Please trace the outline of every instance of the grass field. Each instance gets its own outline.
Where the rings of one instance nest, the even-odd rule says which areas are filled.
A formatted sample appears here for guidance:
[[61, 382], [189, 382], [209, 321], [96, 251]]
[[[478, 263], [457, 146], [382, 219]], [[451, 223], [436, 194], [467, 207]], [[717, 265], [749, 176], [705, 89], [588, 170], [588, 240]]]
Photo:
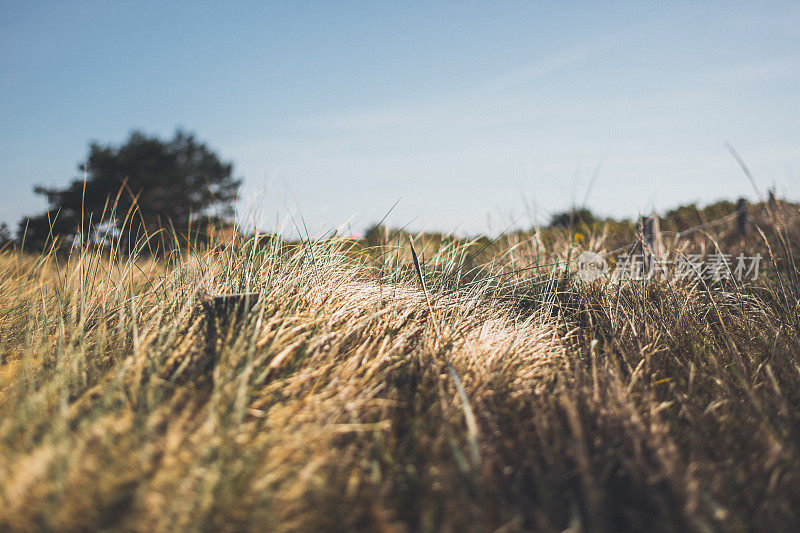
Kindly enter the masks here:
[[[379, 237], [374, 243], [342, 238], [291, 244], [278, 240], [243, 239], [205, 251], [183, 250], [165, 259], [114, 257], [99, 249], [37, 255], [8, 250], [0, 255], [0, 530], [343, 530], [412, 531], [797, 530], [800, 526], [800, 292], [795, 258], [800, 236], [797, 205], [783, 204], [782, 212], [760, 217], [746, 238], [732, 236], [728, 224], [669, 241], [669, 249], [712, 251], [715, 246], [763, 252], [763, 276], [749, 283], [670, 282], [663, 279], [583, 283], [570, 262], [582, 249], [607, 250], [635, 236], [608, 224], [582, 229], [507, 234], [494, 241], [420, 236], [414, 242], [422, 264], [417, 273], [403, 235]], [[253, 291], [263, 295], [247, 314], [214, 313], [207, 303], [210, 295]]]

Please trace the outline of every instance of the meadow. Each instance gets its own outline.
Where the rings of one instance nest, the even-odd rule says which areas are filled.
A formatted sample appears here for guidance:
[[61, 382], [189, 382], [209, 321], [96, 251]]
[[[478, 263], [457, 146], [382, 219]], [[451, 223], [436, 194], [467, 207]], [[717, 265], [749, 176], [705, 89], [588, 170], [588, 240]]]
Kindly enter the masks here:
[[[144, 244], [128, 256], [90, 247], [36, 254], [8, 248], [0, 254], [0, 530], [529, 531], [681, 530], [788, 531], [800, 529], [800, 326], [800, 209], [782, 201], [775, 209], [754, 205], [748, 234], [737, 235], [729, 212], [673, 211], [663, 225], [667, 254], [761, 253], [765, 259], [758, 280], [652, 279], [585, 282], [576, 275], [573, 259], [582, 251], [614, 250], [638, 239], [634, 225], [605, 221], [573, 227], [510, 232], [493, 240], [375, 230], [366, 239], [334, 238], [294, 242], [241, 234], [212, 246], [190, 247], [178, 241], [168, 257], [150, 257]], [[220, 310], [213, 305], [214, 295], [255, 292], [261, 297], [246, 308]]]

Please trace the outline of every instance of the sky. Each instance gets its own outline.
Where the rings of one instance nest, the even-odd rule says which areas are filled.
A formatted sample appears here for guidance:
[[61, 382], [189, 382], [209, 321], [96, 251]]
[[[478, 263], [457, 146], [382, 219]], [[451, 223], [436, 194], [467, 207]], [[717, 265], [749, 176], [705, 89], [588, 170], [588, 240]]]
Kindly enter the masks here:
[[356, 235], [382, 218], [390, 226], [468, 234], [491, 233], [543, 223], [555, 212], [583, 205], [604, 216], [631, 217], [688, 203], [758, 196], [723, 143], [734, 145], [752, 171], [761, 192], [773, 186], [780, 196], [800, 201], [800, 3], [796, 2], [301, 2], [0, 2], [0, 220], [15, 229], [21, 217], [44, 211], [45, 199], [32, 193], [34, 185], [63, 186], [76, 177], [90, 141], [120, 146], [134, 128], [169, 139], [178, 126], [194, 133], [233, 165], [235, 174], [244, 179], [237, 208], [240, 221], [266, 231], [291, 230], [301, 219], [312, 235], [335, 229]]

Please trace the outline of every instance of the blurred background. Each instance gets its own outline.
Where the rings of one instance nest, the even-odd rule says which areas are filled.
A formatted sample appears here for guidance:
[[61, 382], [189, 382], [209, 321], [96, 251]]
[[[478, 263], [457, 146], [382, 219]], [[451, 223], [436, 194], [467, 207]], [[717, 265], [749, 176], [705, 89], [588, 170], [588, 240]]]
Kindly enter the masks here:
[[528, 228], [572, 207], [586, 207], [603, 216], [629, 217], [686, 204], [746, 197], [756, 202], [755, 191], [723, 143], [734, 145], [753, 172], [758, 187], [793, 201], [800, 198], [800, 7], [797, 2], [252, 2], [1, 2], [0, 9], [0, 220], [15, 231], [21, 219], [47, 209], [47, 197], [34, 193], [34, 186], [62, 188], [82, 175], [77, 166], [89, 156], [89, 142], [120, 147], [134, 129], [167, 140], [179, 129], [192, 133], [233, 167], [232, 177], [243, 179], [236, 205], [238, 221], [271, 232], [302, 216], [312, 236], [336, 228], [357, 235], [386, 216], [385, 225], [463, 234], [498, 233], [509, 227]]

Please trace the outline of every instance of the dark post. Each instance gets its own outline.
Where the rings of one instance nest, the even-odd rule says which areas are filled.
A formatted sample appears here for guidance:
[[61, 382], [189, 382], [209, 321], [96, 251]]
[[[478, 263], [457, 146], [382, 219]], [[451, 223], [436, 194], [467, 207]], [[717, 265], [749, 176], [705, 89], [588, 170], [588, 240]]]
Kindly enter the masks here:
[[206, 315], [207, 325], [207, 337], [210, 342], [214, 342], [224, 327], [227, 327], [231, 322], [245, 317], [253, 308], [258, 302], [261, 296], [261, 293], [238, 293], [234, 294], [224, 294], [215, 296], [203, 302], [203, 308]]
[[643, 242], [645, 246], [643, 251], [645, 267], [650, 271], [654, 260], [658, 260], [664, 253], [660, 232], [660, 223], [658, 215], [654, 213], [650, 217], [640, 216], [640, 222], [639, 224]]
[[639, 229], [642, 234], [643, 248], [642, 252], [644, 256], [644, 265], [647, 270], [648, 274], [654, 272], [654, 262], [663, 259], [666, 254], [664, 247], [664, 242], [661, 238], [661, 223], [658, 214], [654, 213], [648, 217], [639, 217]]
[[747, 200], [744, 198], [739, 198], [737, 203], [736, 216], [736, 226], [738, 234], [743, 236], [746, 235], [747, 229]]
[[644, 216], [640, 216], [639, 227], [640, 232], [645, 240], [648, 233], [648, 217]]
[[644, 240], [648, 247], [654, 254], [658, 255], [662, 252], [661, 248], [660, 229], [660, 221], [658, 215], [655, 213], [649, 217], [640, 216], [640, 230]]
[[261, 294], [257, 293], [246, 293], [224, 294], [215, 296], [206, 304], [208, 309], [217, 316], [221, 316], [233, 314], [245, 314], [251, 310], [259, 301]]

